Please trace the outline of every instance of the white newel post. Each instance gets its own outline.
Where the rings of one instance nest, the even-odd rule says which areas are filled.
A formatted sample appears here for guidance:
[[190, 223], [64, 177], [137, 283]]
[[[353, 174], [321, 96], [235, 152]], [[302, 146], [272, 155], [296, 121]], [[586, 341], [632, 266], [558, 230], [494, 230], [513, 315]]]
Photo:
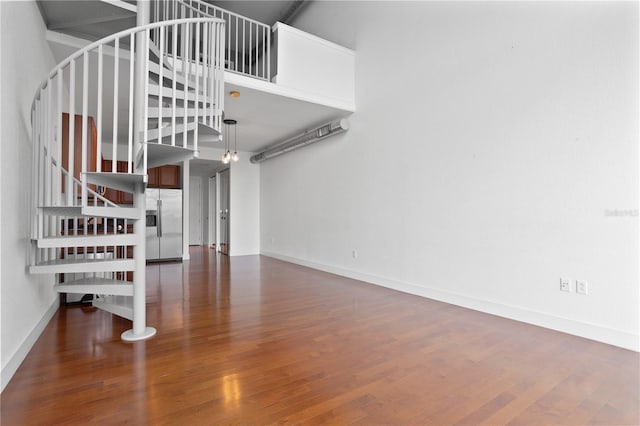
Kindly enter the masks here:
[[[122, 333], [121, 338], [126, 341], [134, 341], [146, 339], [152, 337], [156, 332], [155, 328], [146, 326], [146, 253], [145, 228], [146, 200], [144, 184], [138, 184], [134, 196], [134, 206], [140, 211], [141, 217], [134, 222], [134, 231], [137, 243], [134, 247], [134, 262], [135, 260], [133, 303], [133, 328]], [[144, 120], [146, 72], [145, 60], [149, 40], [143, 30], [136, 35], [135, 84], [134, 133], [137, 142], [135, 145], [137, 150], [143, 149], [144, 143], [142, 133], [145, 125]], [[147, 1], [137, 2], [137, 26], [147, 25], [150, 21], [150, 8], [151, 2]], [[146, 157], [142, 163], [136, 165], [135, 173], [146, 173]]]

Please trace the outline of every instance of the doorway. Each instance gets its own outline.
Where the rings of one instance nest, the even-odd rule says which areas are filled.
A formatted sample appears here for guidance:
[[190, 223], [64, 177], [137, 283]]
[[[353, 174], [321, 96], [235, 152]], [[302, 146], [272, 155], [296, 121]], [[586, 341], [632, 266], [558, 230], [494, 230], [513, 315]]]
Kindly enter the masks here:
[[208, 198], [209, 202], [208, 209], [208, 244], [210, 248], [216, 248], [217, 227], [216, 214], [217, 207], [216, 186], [216, 179], [215, 175], [209, 177], [208, 182]]
[[219, 244], [217, 250], [223, 254], [228, 255], [230, 247], [229, 222], [230, 208], [230, 180], [229, 169], [227, 169], [217, 174], [218, 186], [218, 204], [219, 224], [218, 228], [219, 238], [218, 237]]
[[203, 213], [202, 204], [202, 178], [197, 176], [191, 176], [189, 184], [189, 210], [190, 214], [189, 219], [189, 245], [202, 245], [202, 237], [203, 233], [202, 220]]

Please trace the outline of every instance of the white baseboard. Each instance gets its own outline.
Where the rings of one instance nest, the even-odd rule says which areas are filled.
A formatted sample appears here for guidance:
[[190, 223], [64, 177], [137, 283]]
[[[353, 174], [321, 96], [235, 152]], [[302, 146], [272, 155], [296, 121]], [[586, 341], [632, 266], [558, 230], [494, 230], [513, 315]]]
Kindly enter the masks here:
[[18, 349], [2, 369], [0, 381], [0, 392], [2, 392], [24, 360], [35, 343], [53, 316], [57, 312], [60, 303], [58, 298], [56, 297], [41, 319], [38, 323], [24, 340]]
[[640, 336], [623, 330], [614, 329], [595, 324], [557, 316], [552, 314], [533, 310], [519, 306], [509, 305], [494, 301], [476, 298], [461, 294], [417, 285], [388, 278], [372, 275], [335, 266], [327, 265], [275, 253], [262, 251], [261, 255], [300, 265], [376, 285], [478, 311], [570, 334], [635, 351], [640, 353]]

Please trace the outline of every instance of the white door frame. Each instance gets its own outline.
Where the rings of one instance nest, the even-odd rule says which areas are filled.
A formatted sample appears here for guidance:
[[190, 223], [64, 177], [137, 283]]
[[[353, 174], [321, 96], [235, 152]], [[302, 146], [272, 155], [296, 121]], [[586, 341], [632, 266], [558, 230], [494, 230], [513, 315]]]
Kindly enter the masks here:
[[[221, 170], [216, 173], [215, 181], [216, 191], [215, 197], [216, 201], [216, 208], [215, 212], [216, 222], [216, 252], [221, 252], [221, 212], [220, 207], [221, 181], [220, 177], [223, 172], [228, 172], [228, 177], [227, 181], [228, 186], [227, 190], [229, 201], [231, 197], [230, 190], [230, 170], [228, 167], [227, 169]], [[230, 226], [228, 226], [227, 231], [227, 239], [226, 244], [227, 254], [230, 253], [229, 249], [231, 237], [230, 234]], [[228, 213], [227, 216], [227, 223], [229, 223], [230, 218]]]
[[221, 252], [220, 241], [220, 222], [221, 218], [220, 211], [220, 172], [217, 172], [215, 181], [216, 187], [215, 202], [216, 206], [215, 215], [216, 227], [215, 234], [216, 248], [216, 252]]
[[214, 175], [209, 177], [208, 182], [209, 201], [208, 210], [208, 246], [211, 247], [215, 245], [217, 248], [217, 217], [216, 213], [217, 203], [217, 186], [216, 188], [217, 180], [216, 175]]

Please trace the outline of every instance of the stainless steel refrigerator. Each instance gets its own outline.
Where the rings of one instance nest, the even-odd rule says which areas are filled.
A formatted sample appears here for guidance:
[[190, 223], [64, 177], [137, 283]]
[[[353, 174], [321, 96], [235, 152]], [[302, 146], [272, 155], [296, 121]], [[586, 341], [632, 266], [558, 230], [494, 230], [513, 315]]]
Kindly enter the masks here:
[[146, 202], [147, 206], [146, 219], [146, 260], [159, 260], [182, 259], [183, 239], [183, 221], [182, 190], [176, 189], [168, 189], [146, 188]]

